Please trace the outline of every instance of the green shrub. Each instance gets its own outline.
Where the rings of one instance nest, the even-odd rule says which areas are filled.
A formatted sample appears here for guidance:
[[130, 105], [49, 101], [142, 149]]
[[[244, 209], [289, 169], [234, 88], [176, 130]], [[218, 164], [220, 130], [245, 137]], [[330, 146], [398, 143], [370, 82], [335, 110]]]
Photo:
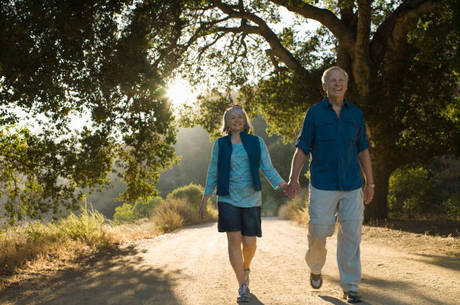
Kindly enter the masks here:
[[116, 208], [113, 218], [115, 223], [119, 224], [127, 222], [133, 222], [138, 219], [145, 218], [149, 218], [153, 215], [154, 209], [156, 206], [160, 205], [163, 200], [161, 197], [155, 197], [147, 202], [141, 201], [137, 201], [134, 205], [132, 204], [126, 203]]
[[82, 242], [92, 247], [100, 248], [108, 245], [108, 239], [104, 230], [105, 218], [101, 213], [96, 211], [90, 212], [84, 210], [81, 215], [77, 216], [72, 213], [66, 218], [60, 219], [57, 224], [50, 224], [50, 227], [55, 227], [58, 232], [60, 231], [66, 237], [72, 240]]
[[395, 171], [390, 178], [389, 185], [388, 199], [390, 211], [395, 214], [403, 214], [412, 217], [420, 213], [440, 212], [437, 198], [435, 197], [434, 182], [432, 175], [428, 169], [421, 167], [410, 168], [409, 166]]
[[136, 219], [143, 218], [149, 218], [153, 215], [154, 209], [154, 208], [162, 203], [163, 199], [160, 197], [155, 197], [147, 202], [137, 201], [133, 207], [134, 211], [134, 215]]
[[198, 210], [200, 206], [204, 191], [202, 185], [190, 184], [189, 185], [177, 188], [169, 194], [167, 195], [167, 199], [182, 199], [186, 201], [193, 209]]
[[449, 218], [453, 220], [460, 220], [460, 198], [453, 199], [449, 198], [448, 200], [443, 203], [443, 205]]
[[120, 224], [126, 222], [134, 222], [136, 218], [134, 214], [134, 209], [133, 205], [128, 203], [124, 203], [124, 204], [118, 207], [116, 207], [115, 212], [113, 217], [114, 221], [116, 224]]

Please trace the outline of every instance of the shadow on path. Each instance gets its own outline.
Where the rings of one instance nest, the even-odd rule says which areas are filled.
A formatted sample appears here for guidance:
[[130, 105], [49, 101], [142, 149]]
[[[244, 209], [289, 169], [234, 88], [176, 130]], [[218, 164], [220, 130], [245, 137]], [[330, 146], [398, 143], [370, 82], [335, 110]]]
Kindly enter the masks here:
[[177, 274], [166, 274], [160, 269], [154, 269], [142, 264], [142, 259], [135, 255], [139, 252], [134, 246], [123, 249], [116, 249], [102, 255], [80, 262], [78, 270], [73, 268], [62, 271], [51, 277], [41, 275], [29, 281], [23, 282], [19, 285], [14, 285], [6, 288], [2, 293], [11, 297], [0, 296], [0, 304], [29, 305], [37, 304], [58, 305], [75, 305], [79, 304], [92, 305], [106, 304], [117, 305], [159, 304], [166, 305], [180, 305], [179, 301], [175, 297], [172, 291], [174, 281], [169, 278], [173, 275], [177, 279]]
[[[329, 296], [325, 296], [321, 295], [318, 297], [325, 301], [335, 305], [344, 305], [348, 304], [348, 303], [341, 300], [337, 298]], [[363, 304], [362, 302], [361, 304]]]
[[420, 255], [420, 259], [415, 259], [418, 261], [422, 263], [435, 265], [441, 267], [446, 268], [452, 270], [460, 271], [460, 256], [451, 257], [449, 256], [432, 255], [422, 254], [418, 254], [419, 257]]
[[422, 234], [447, 236], [450, 235], [454, 237], [460, 236], [460, 221], [450, 220], [446, 219], [442, 220], [424, 220], [402, 219], [386, 219], [388, 220], [377, 221], [370, 223], [366, 223], [367, 226], [388, 228], [408, 232]]
[[250, 297], [248, 302], [244, 302], [244, 303], [237, 302], [237, 304], [241, 304], [254, 305], [263, 305], [265, 304], [261, 302], [257, 297], [257, 296], [252, 293], [250, 293]]
[[[430, 293], [430, 290], [424, 290], [414, 286], [410, 281], [407, 281], [395, 279], [390, 281], [375, 277], [365, 274], [361, 282], [359, 290], [362, 297], [362, 302], [358, 304], [367, 305], [367, 304], [378, 305], [404, 305], [421, 304], [442, 305], [446, 305], [445, 301], [440, 301], [437, 297]], [[318, 297], [335, 305], [349, 304], [344, 300], [323, 294]], [[340, 290], [340, 282], [338, 278], [334, 277], [326, 277], [325, 279], [336, 285], [338, 290]], [[452, 300], [452, 304], [454, 304], [454, 300]]]

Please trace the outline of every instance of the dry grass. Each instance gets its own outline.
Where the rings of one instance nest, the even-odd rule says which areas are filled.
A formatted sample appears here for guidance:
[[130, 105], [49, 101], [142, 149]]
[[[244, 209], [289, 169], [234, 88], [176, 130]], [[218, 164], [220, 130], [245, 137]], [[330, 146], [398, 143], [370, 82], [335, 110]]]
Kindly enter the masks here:
[[306, 197], [307, 197], [305, 193], [303, 193], [300, 195], [295, 197], [294, 199], [290, 200], [279, 208], [278, 213], [279, 218], [288, 220], [292, 220], [298, 223], [303, 225], [308, 224], [309, 219], [308, 210], [308, 203]]
[[[120, 244], [131, 242], [139, 239], [150, 238], [166, 232], [170, 232], [183, 226], [200, 223], [198, 212], [184, 200], [170, 199], [156, 209], [155, 216], [151, 219], [142, 219], [133, 224], [114, 225], [106, 221], [101, 213], [84, 211], [81, 215], [77, 216], [73, 214], [54, 223], [33, 222], [11, 227], [0, 233], [0, 276], [10, 276], [19, 274], [24, 269], [54, 268], [53, 265], [68, 264], [73, 260], [93, 254]], [[217, 218], [217, 211], [211, 206], [208, 211], [208, 220], [214, 222]]]
[[[170, 198], [165, 200], [162, 204], [156, 207], [154, 215], [152, 218], [155, 225], [160, 232], [171, 232], [185, 225], [191, 225], [201, 223], [198, 212], [194, 206], [182, 199], [174, 199]], [[217, 218], [217, 211], [208, 205], [208, 221], [215, 221]]]
[[0, 234], [0, 274], [10, 274], [29, 263], [36, 261], [46, 261], [58, 259], [65, 260], [72, 259], [79, 255], [102, 249], [110, 246], [113, 242], [110, 236], [105, 229], [104, 224], [104, 217], [100, 214], [96, 212], [92, 213], [85, 211], [79, 216], [72, 214], [56, 223], [50, 223], [34, 222], [10, 228]]
[[363, 238], [372, 242], [386, 245], [390, 245], [394, 248], [404, 249], [409, 253], [436, 255], [440, 256], [443, 255], [451, 257], [460, 257], [460, 238], [451, 236], [436, 236], [425, 234], [415, 233], [389, 227], [377, 227], [365, 225], [363, 227]]

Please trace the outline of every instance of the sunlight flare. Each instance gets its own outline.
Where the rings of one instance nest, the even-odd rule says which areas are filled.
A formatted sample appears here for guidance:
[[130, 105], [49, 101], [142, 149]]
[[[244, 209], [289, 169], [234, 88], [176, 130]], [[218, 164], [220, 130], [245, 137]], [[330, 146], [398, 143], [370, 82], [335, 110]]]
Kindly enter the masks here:
[[183, 79], [177, 79], [169, 84], [167, 91], [167, 95], [172, 101], [172, 107], [177, 108], [184, 104], [192, 103], [196, 98], [197, 94], [193, 90], [193, 89], [187, 81]]

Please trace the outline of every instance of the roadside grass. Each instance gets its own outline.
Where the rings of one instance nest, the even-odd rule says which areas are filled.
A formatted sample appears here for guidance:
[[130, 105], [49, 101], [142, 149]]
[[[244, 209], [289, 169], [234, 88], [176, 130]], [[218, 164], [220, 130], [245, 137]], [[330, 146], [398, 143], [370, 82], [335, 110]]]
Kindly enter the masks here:
[[[165, 233], [173, 231], [183, 226], [197, 224], [201, 223], [201, 221], [196, 208], [183, 199], [167, 198], [162, 204], [156, 207], [152, 218], [153, 222], [159, 231]], [[212, 222], [217, 220], [217, 210], [208, 204], [207, 211], [207, 221]]]
[[[132, 223], [118, 225], [108, 220], [99, 212], [85, 210], [79, 215], [72, 214], [55, 222], [44, 222], [36, 221], [10, 227], [0, 232], [0, 278], [7, 277], [20, 273], [27, 269], [36, 268], [40, 266], [47, 268], [54, 264], [64, 264], [113, 248], [125, 243], [131, 242], [140, 239], [149, 238], [178, 229], [183, 226], [201, 223], [196, 209], [182, 199], [168, 199], [155, 210], [155, 214], [151, 219], [144, 218]], [[217, 211], [209, 206], [207, 221], [215, 221], [217, 217]]]
[[79, 216], [72, 214], [54, 223], [47, 223], [36, 221], [8, 228], [0, 233], [0, 258], [1, 274], [12, 274], [29, 262], [58, 259], [72, 259], [82, 254], [100, 250], [109, 247], [112, 243], [111, 237], [104, 228], [105, 224], [103, 215], [97, 212], [93, 212], [83, 211]]
[[301, 194], [290, 200], [279, 208], [278, 212], [278, 216], [280, 219], [291, 220], [295, 221], [299, 224], [304, 225], [308, 224], [309, 219], [308, 210], [308, 206], [307, 193], [303, 191]]

